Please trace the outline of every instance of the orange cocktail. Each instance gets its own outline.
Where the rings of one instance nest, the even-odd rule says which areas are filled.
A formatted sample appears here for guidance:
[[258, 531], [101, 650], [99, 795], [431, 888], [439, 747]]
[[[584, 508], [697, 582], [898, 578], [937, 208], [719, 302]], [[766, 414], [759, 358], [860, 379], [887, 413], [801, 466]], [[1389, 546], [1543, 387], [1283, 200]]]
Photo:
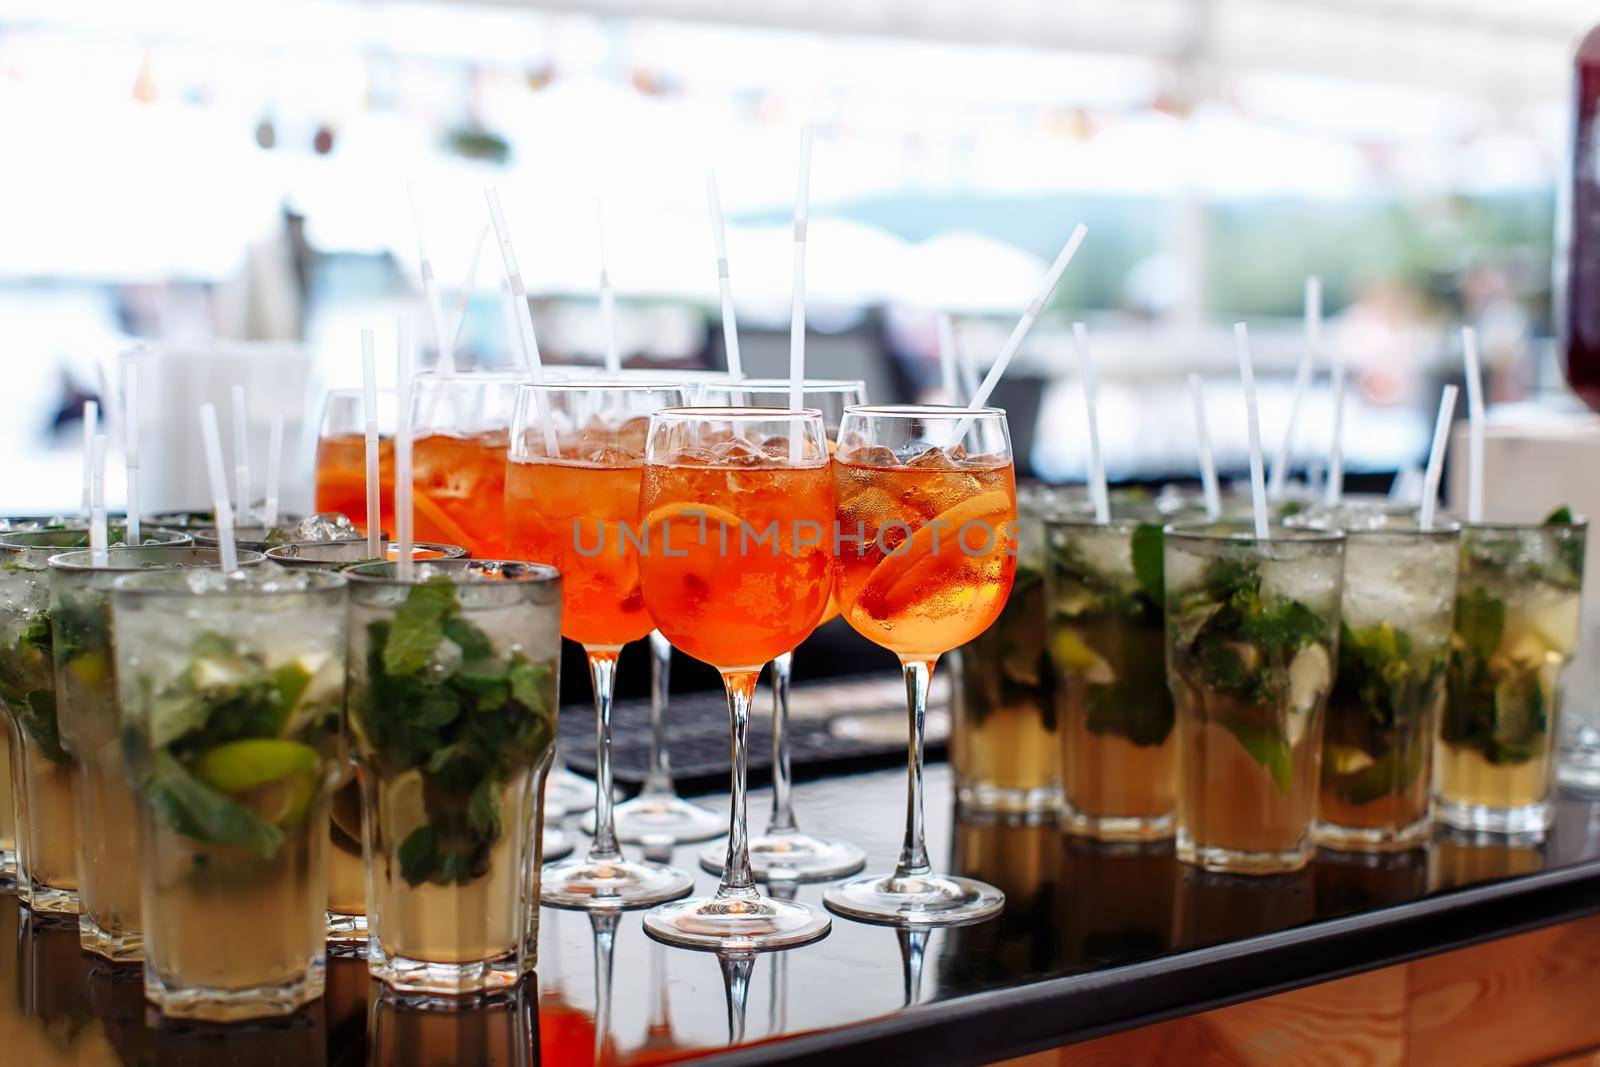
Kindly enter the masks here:
[[462, 436], [444, 432], [419, 435], [413, 442], [413, 490], [415, 537], [423, 540], [462, 545], [475, 558], [492, 559], [505, 557], [504, 501], [508, 435], [503, 430]]
[[[339, 513], [349, 518], [363, 535], [366, 531], [367, 497], [364, 396], [361, 390], [333, 390], [326, 399], [315, 460], [315, 510], [319, 513]], [[381, 525], [384, 531], [394, 531], [394, 392], [386, 390], [377, 392], [378, 412]]]
[[830, 928], [827, 917], [806, 905], [762, 895], [756, 888], [747, 842], [746, 787], [748, 724], [755, 683], [765, 663], [789, 652], [809, 635], [824, 615], [832, 585], [834, 494], [820, 412], [766, 408], [702, 407], [668, 409], [652, 415], [639, 509], [644, 533], [640, 570], [646, 606], [658, 629], [675, 647], [719, 669], [727, 692], [733, 739], [732, 808], [729, 838], [719, 887], [715, 896], [662, 905], [645, 916], [645, 928], [658, 939], [697, 948], [779, 948], [816, 939]]
[[969, 923], [1000, 911], [1004, 894], [983, 882], [934, 873], [926, 851], [922, 790], [923, 746], [928, 688], [937, 657], [974, 639], [995, 621], [1007, 601], [1015, 572], [1017, 506], [1014, 473], [1004, 411], [923, 406], [860, 407], [846, 411], [832, 465], [837, 497], [837, 558], [835, 592], [846, 621], [861, 634], [899, 656], [907, 686], [910, 724], [908, 822], [904, 845], [893, 873], [860, 877], [830, 888], [824, 898], [831, 910], [865, 921], [914, 926]]

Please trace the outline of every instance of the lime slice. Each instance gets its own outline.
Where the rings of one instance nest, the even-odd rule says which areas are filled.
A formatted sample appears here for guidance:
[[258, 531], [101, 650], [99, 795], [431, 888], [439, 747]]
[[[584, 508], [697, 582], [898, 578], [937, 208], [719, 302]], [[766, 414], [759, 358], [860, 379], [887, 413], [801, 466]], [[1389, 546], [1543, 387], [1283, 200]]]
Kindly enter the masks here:
[[314, 748], [299, 742], [281, 739], [245, 739], [219, 745], [204, 753], [194, 765], [193, 770], [197, 777], [211, 787], [226, 793], [236, 794], [292, 776], [315, 776], [320, 756]]
[[1115, 673], [1108, 662], [1086, 644], [1075, 630], [1062, 626], [1050, 638], [1051, 650], [1057, 664], [1063, 672], [1080, 677], [1087, 683], [1097, 685], [1109, 685], [1115, 682]]
[[317, 782], [314, 774], [298, 773], [265, 784], [237, 795], [236, 799], [253, 810], [265, 820], [281, 827], [301, 821], [308, 811], [316, 792]]
[[1361, 772], [1375, 765], [1375, 760], [1369, 753], [1359, 747], [1330, 743], [1325, 747], [1324, 758], [1333, 776], [1341, 777]]
[[109, 680], [110, 666], [106, 655], [99, 651], [90, 651], [82, 654], [69, 661], [67, 668], [83, 686], [92, 688], [100, 686]]

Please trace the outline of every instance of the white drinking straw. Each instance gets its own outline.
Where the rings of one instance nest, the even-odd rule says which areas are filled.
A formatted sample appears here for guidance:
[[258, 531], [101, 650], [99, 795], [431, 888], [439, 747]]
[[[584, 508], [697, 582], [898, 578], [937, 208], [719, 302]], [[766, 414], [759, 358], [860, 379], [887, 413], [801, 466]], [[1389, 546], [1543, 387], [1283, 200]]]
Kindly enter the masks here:
[[1205, 402], [1201, 380], [1198, 374], [1190, 373], [1187, 378], [1193, 412], [1197, 442], [1198, 458], [1206, 513], [1208, 519], [1214, 521], [1221, 516], [1220, 488], [1205, 408]]
[[959, 404], [961, 396], [954, 335], [955, 329], [953, 317], [948, 312], [940, 312], [937, 319], [938, 335], [938, 351], [941, 379], [941, 388], [944, 395], [944, 402], [951, 404]]
[[381, 503], [380, 452], [375, 369], [375, 340], [372, 330], [363, 330], [361, 335], [362, 345], [366, 490], [366, 516], [368, 557], [376, 560], [381, 555]]
[[[980, 385], [969, 397], [967, 408], [974, 411], [984, 407], [997, 384], [1035, 321], [1057, 286], [1061, 277], [1087, 233], [1087, 227], [1080, 223], [1074, 229], [1005, 343], [999, 355]], [[972, 421], [970, 416], [962, 419], [956, 428], [952, 443], [963, 439]]]
[[284, 427], [284, 417], [281, 412], [274, 414], [270, 429], [265, 506], [263, 525], [269, 531], [276, 526], [278, 517], [280, 480]]
[[97, 401], [89, 400], [84, 403], [83, 415], [82, 487], [81, 512], [86, 519], [91, 515], [92, 498], [93, 441], [98, 432], [98, 417], [99, 405]]
[[1462, 328], [1463, 355], [1468, 407], [1468, 493], [1467, 516], [1470, 523], [1481, 523], [1483, 519], [1484, 422], [1485, 416], [1482, 380], [1476, 331], [1470, 325]]
[[509, 281], [502, 279], [501, 288], [501, 303], [502, 315], [510, 346], [511, 353], [521, 366], [527, 367], [528, 359], [522, 338], [519, 318], [516, 308], [516, 298], [511, 289]]
[[455, 313], [455, 326], [451, 332], [450, 361], [453, 368], [467, 317], [471, 297], [475, 288], [477, 273], [483, 248], [490, 229], [489, 225], [482, 225], [479, 230], [474, 243], [462, 289], [459, 296]]
[[[803, 406], [806, 320], [805, 315], [805, 268], [809, 197], [809, 186], [812, 131], [810, 125], [802, 126], [793, 223], [793, 277], [790, 338], [789, 410], [798, 412]], [[798, 423], [790, 426], [790, 460], [797, 463], [800, 457], [801, 439]]]
[[234, 385], [232, 389], [232, 402], [235, 456], [235, 469], [237, 502], [236, 517], [239, 522], [248, 522], [250, 481], [246, 395], [244, 385]]
[[126, 526], [129, 545], [139, 545], [141, 538], [140, 463], [139, 430], [138, 367], [136, 362], [129, 362], [126, 367], [124, 391], [124, 420], [126, 483]]
[[1442, 392], [1424, 482], [1420, 510], [1419, 525], [1422, 530], [1432, 530], [1442, 470], [1458, 393], [1458, 388], [1454, 384], [1445, 386]]
[[608, 374], [615, 375], [621, 371], [621, 360], [617, 342], [615, 296], [607, 267], [606, 246], [603, 206], [597, 201], [597, 234], [600, 264], [599, 279], [599, 297], [605, 336], [605, 365]]
[[1249, 349], [1247, 325], [1238, 321], [1235, 325], [1236, 348], [1246, 408], [1250, 463], [1251, 494], [1255, 536], [1257, 540], [1268, 540], [1268, 519], [1258, 410], [1253, 368]]
[[108, 438], [106, 434], [96, 434], [92, 444], [92, 476], [91, 499], [90, 542], [93, 565], [102, 567], [108, 564], [108, 537], [104, 479]]
[[395, 439], [395, 504], [398, 550], [398, 570], [400, 579], [410, 581], [413, 573], [412, 452], [412, 430], [411, 407], [413, 348], [411, 320], [402, 316], [397, 322], [397, 340], [398, 424]]
[[412, 183], [406, 182], [406, 194], [416, 236], [420, 266], [420, 273], [424, 291], [425, 308], [433, 335], [438, 356], [438, 370], [441, 376], [448, 376], [454, 372], [453, 352], [447, 344], [443, 328], [442, 305], [439, 290], [433, 266], [426, 247], [424, 233]]
[[1322, 293], [1320, 277], [1310, 276], [1305, 281], [1303, 307], [1305, 341], [1297, 367], [1289, 416], [1280, 445], [1272, 465], [1268, 488], [1269, 499], [1280, 499], [1283, 493], [1291, 460], [1294, 437], [1299, 415], [1309, 384], [1320, 340], [1322, 313]]
[[199, 411], [220, 553], [224, 572], [230, 573], [237, 569], [238, 562], [234, 537], [234, 519], [228, 496], [221, 443], [215, 406], [209, 403], [200, 405]]
[[1097, 523], [1104, 524], [1110, 520], [1107, 486], [1098, 423], [1095, 370], [1086, 325], [1075, 321], [1073, 328], [1078, 365], [1085, 403], [1089, 444], [1089, 492]]
[[1329, 456], [1328, 475], [1324, 496], [1324, 503], [1329, 506], [1337, 506], [1342, 499], [1344, 476], [1343, 445], [1347, 387], [1347, 367], [1341, 355], [1336, 350], [1332, 357], [1332, 374], [1334, 413]]
[[714, 170], [706, 173], [707, 192], [717, 263], [719, 293], [728, 373], [733, 382], [744, 381], [732, 293], [723, 214]]
[[[485, 194], [500, 250], [506, 277], [513, 295], [525, 368], [534, 384], [544, 384], [544, 378], [541, 358], [524, 284], [506, 224], [497, 191], [492, 187], [486, 187]], [[548, 403], [543, 391], [536, 391], [536, 399], [547, 455], [559, 459], [560, 451], [554, 427], [549, 416]]]

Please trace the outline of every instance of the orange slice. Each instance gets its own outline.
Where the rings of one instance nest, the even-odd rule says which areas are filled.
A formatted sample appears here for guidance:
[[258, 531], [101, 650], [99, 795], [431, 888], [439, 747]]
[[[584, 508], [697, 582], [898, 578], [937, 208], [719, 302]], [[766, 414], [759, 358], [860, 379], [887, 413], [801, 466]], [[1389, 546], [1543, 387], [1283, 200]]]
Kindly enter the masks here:
[[427, 494], [422, 492], [413, 492], [414, 508], [421, 516], [440, 530], [444, 535], [441, 539], [447, 543], [471, 547], [475, 542], [460, 524], [450, 517], [440, 505]]
[[737, 528], [742, 524], [742, 520], [735, 514], [717, 505], [684, 501], [676, 501], [660, 505], [652, 510], [647, 517], [644, 525], [651, 526], [676, 519], [699, 523], [703, 521], [708, 526], [716, 524]]
[[915, 530], [909, 541], [894, 555], [886, 555], [873, 571], [863, 588], [860, 599], [880, 603], [898, 599], [899, 588], [908, 579], [918, 580], [918, 572], [926, 573], [936, 568], [933, 546], [935, 538], [939, 540], [940, 556], [966, 552], [958, 543], [962, 527], [971, 522], [987, 522], [997, 542], [1000, 536], [1000, 528], [1011, 520], [1012, 505], [1008, 494], [1001, 490], [990, 490], [959, 502]]

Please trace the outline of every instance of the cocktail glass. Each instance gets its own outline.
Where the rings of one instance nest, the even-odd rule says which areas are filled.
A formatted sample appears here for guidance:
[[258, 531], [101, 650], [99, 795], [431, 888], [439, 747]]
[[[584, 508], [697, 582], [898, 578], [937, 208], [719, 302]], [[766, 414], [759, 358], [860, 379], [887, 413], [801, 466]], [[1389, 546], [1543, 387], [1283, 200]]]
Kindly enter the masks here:
[[1059, 696], [1046, 642], [1044, 493], [1019, 488], [1018, 552], [1015, 579], [1001, 614], [990, 628], [953, 652], [950, 662], [954, 678], [949, 755], [958, 802], [964, 811], [1020, 814], [1053, 812], [1059, 803], [1061, 754]]
[[1100, 523], [1080, 510], [1047, 519], [1046, 587], [1050, 652], [1063, 696], [1061, 740], [1063, 821], [1072, 832], [1105, 841], [1152, 840], [1173, 836], [1177, 750], [1173, 699], [1166, 680], [1163, 575], [1163, 515], [1150, 506], [1125, 504], [1112, 510], [1110, 522]]
[[368, 965], [372, 975], [400, 992], [453, 996], [507, 989], [533, 968], [536, 959], [542, 779], [551, 759], [556, 727], [562, 579], [554, 568], [540, 564], [460, 559], [419, 562], [406, 580], [393, 562], [362, 564], [341, 572], [351, 580], [350, 727], [365, 801], [364, 851], [369, 860]]
[[1545, 524], [1469, 524], [1463, 532], [1445, 708], [1441, 717], [1434, 769], [1434, 808], [1437, 819], [1461, 830], [1514, 834], [1541, 833], [1551, 824], [1552, 753], [1561, 673], [1578, 647], [1587, 523], [1564, 514], [1564, 509]]
[[[792, 653], [784, 653], [771, 662], [773, 701], [772, 750], [772, 807], [766, 832], [752, 837], [748, 844], [752, 867], [758, 880], [808, 882], [833, 880], [860, 871], [865, 864], [865, 853], [856, 845], [836, 839], [820, 838], [799, 829], [794, 809], [788, 724]], [[804, 379], [801, 388], [804, 406], [821, 411], [831, 453], [846, 408], [866, 403], [866, 385], [858, 380]], [[741, 382], [717, 381], [701, 386], [698, 402], [704, 404], [786, 408], [791, 398], [787, 379], [747, 379]], [[700, 854], [701, 867], [709, 871], [720, 872], [726, 851], [713, 845]], [[836, 598], [831, 593], [822, 624], [840, 615]]]
[[423, 373], [415, 378], [412, 403], [415, 534], [418, 539], [462, 545], [477, 559], [499, 559], [505, 556], [504, 495], [508, 441], [518, 386], [527, 379], [519, 373], [473, 372], [449, 374]]
[[[330, 390], [325, 401], [315, 460], [315, 510], [320, 513], [339, 513], [350, 519], [362, 535], [366, 534], [367, 498], [365, 432], [366, 417], [363, 389]], [[381, 389], [376, 394], [379, 436], [380, 510], [382, 529], [394, 531], [394, 433], [396, 425], [396, 393], [391, 389]]]
[[[57, 714], [52, 629], [49, 613], [49, 558], [62, 552], [89, 547], [89, 532], [82, 526], [0, 534], [0, 707], [7, 717], [13, 783], [19, 892], [24, 903], [37, 913], [78, 914], [76, 815], [78, 809], [70, 755], [62, 745]], [[144, 546], [189, 544], [188, 535], [147, 527], [142, 536]], [[115, 524], [108, 529], [108, 541], [119, 545], [126, 536], [125, 528]]]
[[618, 844], [613, 817], [612, 706], [617, 660], [623, 646], [646, 636], [654, 626], [646, 610], [639, 572], [640, 485], [644, 472], [645, 440], [652, 412], [684, 402], [680, 388], [618, 382], [568, 383], [523, 387], [517, 403], [505, 489], [506, 534], [512, 554], [556, 566], [565, 579], [561, 634], [583, 646], [588, 659], [596, 707], [596, 834], [588, 854], [549, 865], [543, 875], [542, 900], [562, 907], [611, 909], [648, 906], [688, 894], [693, 882], [686, 873], [662, 864], [625, 858]]
[[823, 899], [832, 911], [863, 921], [908, 926], [961, 924], [991, 917], [1004, 907], [1004, 893], [983, 882], [935, 872], [927, 855], [923, 810], [923, 751], [928, 685], [938, 656], [970, 641], [997, 620], [1010, 594], [1016, 568], [1017, 511], [1014, 472], [1005, 412], [992, 408], [974, 410], [934, 406], [855, 407], [846, 412], [833, 465], [837, 506], [837, 560], [835, 593], [846, 621], [862, 635], [899, 656], [907, 688], [909, 725], [907, 831], [895, 870], [888, 874], [863, 876], [830, 888]]
[[716, 895], [661, 905], [644, 916], [649, 935], [684, 947], [734, 952], [785, 948], [825, 936], [831, 921], [816, 908], [762, 894], [757, 888], [747, 843], [746, 778], [750, 706], [761, 667], [802, 642], [825, 615], [832, 585], [833, 554], [830, 536], [834, 498], [821, 412], [737, 407], [665, 409], [652, 415], [639, 508], [645, 541], [639, 560], [646, 609], [673, 647], [719, 669], [729, 703], [732, 739], [732, 799], [727, 853]]
[[[61, 746], [70, 760], [75, 798], [80, 942], [83, 948], [115, 962], [140, 961], [143, 940], [140, 913], [140, 853], [137, 808], [125, 769], [112, 646], [111, 592], [115, 580], [131, 571], [183, 568], [220, 568], [221, 558], [216, 550], [183, 545], [109, 548], [105, 560], [97, 565], [92, 551], [76, 550], [49, 559], [50, 611], [58, 728]], [[239, 567], [259, 566], [266, 558], [257, 553], [243, 552], [237, 560]]]
[[1256, 539], [1248, 522], [1174, 523], [1165, 530], [1164, 574], [1167, 638], [1167, 675], [1176, 711], [1178, 777], [1177, 856], [1209, 871], [1266, 874], [1299, 870], [1311, 859], [1325, 707], [1332, 688], [1337, 651], [1344, 533], [1272, 526], [1268, 539]]
[[1336, 681], [1327, 706], [1316, 830], [1319, 845], [1351, 851], [1397, 851], [1424, 845], [1431, 835], [1430, 797], [1434, 740], [1446, 690], [1459, 557], [1460, 524], [1437, 522], [1431, 530], [1420, 530], [1415, 510], [1349, 502], [1337, 507], [1313, 507], [1290, 522], [1320, 529], [1343, 529], [1346, 540]]
[[[338, 570], [358, 563], [392, 561], [398, 558], [398, 546], [395, 541], [380, 542], [381, 557], [375, 558], [369, 554], [367, 541], [363, 538], [356, 540], [291, 542], [269, 548], [265, 554], [268, 559], [282, 567]], [[419, 561], [464, 558], [467, 549], [456, 545], [427, 542], [413, 542], [412, 559]]]
[[339, 574], [260, 566], [228, 573], [212, 570], [136, 572], [117, 579], [112, 596], [115, 664], [128, 772], [138, 801], [145, 994], [166, 1016], [221, 1021], [288, 1014], [322, 996], [325, 982], [327, 829], [331, 796], [345, 772], [346, 582]]

